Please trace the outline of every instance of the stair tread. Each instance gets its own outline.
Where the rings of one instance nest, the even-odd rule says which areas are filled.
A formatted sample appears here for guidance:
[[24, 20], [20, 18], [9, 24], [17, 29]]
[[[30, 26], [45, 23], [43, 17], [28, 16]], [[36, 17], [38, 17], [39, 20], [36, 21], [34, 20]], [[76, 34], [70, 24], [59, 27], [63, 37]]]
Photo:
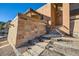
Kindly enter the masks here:
[[54, 45], [57, 44], [61, 46], [67, 47], [75, 49], [79, 49], [79, 42], [54, 42]]
[[29, 52], [32, 56], [36, 56], [40, 54], [38, 53], [37, 52], [32, 50], [31, 48], [29, 51], [28, 49], [28, 54]]
[[[25, 55], [28, 56], [29, 55], [29, 56], [36, 56], [39, 55], [44, 49], [38, 46], [35, 45], [30, 47], [32, 49], [28, 49], [23, 52], [22, 52], [22, 55]], [[22, 50], [21, 51], [22, 51]]]
[[31, 56], [31, 53], [30, 55], [27, 51], [22, 54], [24, 56]]
[[[66, 43], [58, 42], [54, 42], [53, 47], [54, 50], [67, 56], [79, 56], [79, 48], [75, 47], [76, 46], [75, 43], [73, 47], [72, 43], [68, 44], [65, 42]], [[79, 45], [78, 44], [78, 46], [79, 46]]]
[[79, 42], [79, 39], [74, 38], [70, 37], [58, 37], [54, 38], [52, 38], [50, 39], [56, 41], [60, 39], [62, 40], [60, 41], [67, 42]]
[[63, 56], [59, 53], [58, 53], [55, 51], [54, 50], [50, 51], [46, 49], [47, 50], [43, 50], [45, 51], [40, 55], [43, 56]]
[[40, 47], [35, 45], [35, 46], [32, 47], [32, 50], [35, 51], [40, 54], [44, 49]]
[[27, 46], [19, 48], [17, 49], [24, 55], [28, 55], [28, 51], [29, 52], [33, 55], [38, 55], [44, 50], [46, 45], [47, 45], [50, 40], [45, 40], [44, 42], [40, 42], [35, 44], [36, 45], [30, 46], [28, 46], [32, 49], [27, 49]]
[[45, 42], [41, 42], [36, 44], [37, 45], [43, 46], [44, 47], [48, 44], [50, 40], [45, 40]]
[[58, 37], [56, 36], [60, 37], [62, 35], [56, 34], [49, 34], [42, 36], [45, 37]]

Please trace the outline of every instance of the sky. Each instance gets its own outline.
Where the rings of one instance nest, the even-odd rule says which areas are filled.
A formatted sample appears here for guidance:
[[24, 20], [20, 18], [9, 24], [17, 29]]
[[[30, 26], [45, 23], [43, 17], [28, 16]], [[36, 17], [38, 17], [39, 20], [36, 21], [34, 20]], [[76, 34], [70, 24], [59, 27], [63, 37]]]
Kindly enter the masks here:
[[14, 18], [14, 16], [15, 18], [18, 13], [25, 13], [23, 12], [27, 11], [28, 8], [31, 8], [35, 10], [39, 8], [44, 5], [46, 4], [44, 3], [0, 3], [0, 21], [6, 22], [10, 20], [13, 20]]

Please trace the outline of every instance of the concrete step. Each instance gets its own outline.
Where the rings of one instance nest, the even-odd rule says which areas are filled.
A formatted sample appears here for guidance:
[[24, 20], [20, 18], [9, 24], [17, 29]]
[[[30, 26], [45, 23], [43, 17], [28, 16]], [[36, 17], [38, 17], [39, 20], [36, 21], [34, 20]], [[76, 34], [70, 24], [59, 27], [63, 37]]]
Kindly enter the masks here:
[[79, 42], [54, 42], [53, 46], [54, 50], [67, 56], [79, 56]]

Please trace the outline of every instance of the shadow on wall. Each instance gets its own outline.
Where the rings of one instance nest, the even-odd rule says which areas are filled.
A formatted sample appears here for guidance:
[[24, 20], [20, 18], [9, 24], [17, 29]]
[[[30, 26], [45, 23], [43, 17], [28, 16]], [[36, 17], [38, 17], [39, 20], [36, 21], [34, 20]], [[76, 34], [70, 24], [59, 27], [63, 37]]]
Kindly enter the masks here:
[[71, 19], [70, 22], [70, 36], [73, 36], [74, 30], [74, 22], [75, 24], [74, 20]]

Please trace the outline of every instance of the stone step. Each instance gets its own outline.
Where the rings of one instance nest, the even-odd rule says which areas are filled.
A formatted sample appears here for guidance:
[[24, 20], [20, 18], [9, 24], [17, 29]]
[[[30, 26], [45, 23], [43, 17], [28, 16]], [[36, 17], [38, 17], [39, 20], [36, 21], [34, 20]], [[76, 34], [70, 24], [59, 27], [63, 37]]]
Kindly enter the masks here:
[[51, 38], [52, 41], [56, 41], [67, 42], [79, 42], [79, 39], [68, 37], [59, 37], [55, 38]]
[[48, 35], [43, 35], [43, 37], [47, 37], [52, 38], [57, 37], [61, 37], [61, 35], [57, 34], [46, 34]]
[[36, 44], [33, 46], [30, 47], [32, 48], [28, 50], [30, 54], [34, 56], [38, 56], [45, 48], [46, 47], [50, 40], [45, 40], [45, 42], [40, 42]]
[[79, 56], [79, 43], [77, 42], [54, 42], [53, 46], [54, 50], [67, 56]]
[[36, 45], [29, 48], [32, 48], [27, 50], [23, 52], [22, 51], [22, 55], [27, 56], [38, 56], [44, 49], [39, 46]]
[[28, 52], [27, 51], [22, 54], [24, 56], [33, 56]]
[[[44, 49], [41, 47], [37, 45], [32, 46], [30, 48], [32, 49], [27, 49], [25, 52], [25, 49], [23, 53], [22, 51], [22, 55], [26, 56], [24, 55], [29, 56], [38, 56]], [[23, 47], [23, 49], [24, 49], [24, 48]], [[21, 50], [22, 50], [22, 49], [21, 48]]]
[[38, 52], [34, 50], [30, 49], [29, 51], [28, 49], [28, 53], [29, 53], [33, 56], [38, 56], [40, 52]]
[[[26, 56], [30, 55], [35, 56], [39, 55], [45, 48], [47, 44], [48, 44], [50, 40], [46, 40], [43, 42], [39, 42], [35, 43], [35, 45], [30, 46], [29, 45], [30, 49], [26, 49], [29, 48], [27, 46], [18, 48], [18, 50], [21, 54], [25, 56], [26, 54]], [[35, 42], [35, 41], [34, 40], [34, 42]]]
[[39, 55], [41, 56], [64, 56], [62, 54], [57, 52], [53, 50], [46, 49], [43, 51], [44, 52]]
[[44, 42], [40, 42], [36, 44], [38, 46], [44, 49], [45, 49], [45, 48], [48, 44], [50, 41], [51, 40], [45, 40]]
[[42, 51], [43, 52], [39, 55], [42, 56], [64, 56], [64, 54], [58, 52], [53, 49], [53, 45], [52, 44], [54, 43], [48, 43], [48, 44], [45, 49], [46, 50]]
[[36, 46], [32, 46], [31, 49], [28, 50], [28, 51], [31, 55], [36, 56], [40, 54], [44, 49], [40, 47], [35, 45]]

